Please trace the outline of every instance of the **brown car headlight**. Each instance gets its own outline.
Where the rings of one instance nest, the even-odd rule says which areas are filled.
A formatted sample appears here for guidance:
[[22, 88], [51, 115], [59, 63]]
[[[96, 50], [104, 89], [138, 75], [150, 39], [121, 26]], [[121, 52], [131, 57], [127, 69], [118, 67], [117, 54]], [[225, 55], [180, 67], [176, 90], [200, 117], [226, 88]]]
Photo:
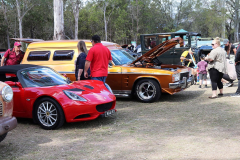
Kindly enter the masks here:
[[175, 82], [180, 80], [180, 74], [178, 73], [174, 74], [172, 74], [172, 81]]
[[2, 92], [2, 97], [4, 101], [9, 102], [13, 99], [13, 92], [11, 87], [7, 85], [8, 86], [3, 87]]

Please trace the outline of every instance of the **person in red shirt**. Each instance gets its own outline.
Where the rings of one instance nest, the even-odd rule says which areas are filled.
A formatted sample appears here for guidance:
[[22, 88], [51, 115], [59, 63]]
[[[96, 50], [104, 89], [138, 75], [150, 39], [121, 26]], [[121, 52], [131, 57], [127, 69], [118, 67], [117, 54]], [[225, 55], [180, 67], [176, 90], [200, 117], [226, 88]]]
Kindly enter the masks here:
[[19, 49], [21, 49], [21, 43], [19, 42], [15, 42], [14, 44], [14, 48], [12, 50], [10, 49], [7, 50], [1, 60], [1, 66], [6, 65], [6, 66], [9, 65], [15, 65], [20, 64], [20, 63], [22, 60], [24, 56], [24, 52], [23, 52]]
[[110, 50], [106, 47], [102, 45], [100, 38], [98, 35], [94, 35], [91, 40], [93, 47], [90, 49], [86, 58], [85, 66], [84, 70], [84, 74], [85, 78], [88, 78], [89, 74], [88, 76], [87, 70], [88, 70], [90, 66], [91, 73], [91, 79], [94, 80], [99, 80], [104, 82], [105, 83], [108, 73], [108, 64], [111, 63], [112, 59]]

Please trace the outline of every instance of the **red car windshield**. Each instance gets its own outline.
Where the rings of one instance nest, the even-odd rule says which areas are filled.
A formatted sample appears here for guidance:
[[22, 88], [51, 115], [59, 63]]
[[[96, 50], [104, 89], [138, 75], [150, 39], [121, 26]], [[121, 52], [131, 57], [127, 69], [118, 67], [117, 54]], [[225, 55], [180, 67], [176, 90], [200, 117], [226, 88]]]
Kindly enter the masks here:
[[69, 82], [69, 80], [63, 76], [57, 73], [51, 69], [49, 68], [29, 68], [22, 71], [21, 72], [21, 76], [27, 87], [39, 87], [52, 86], [68, 84]]

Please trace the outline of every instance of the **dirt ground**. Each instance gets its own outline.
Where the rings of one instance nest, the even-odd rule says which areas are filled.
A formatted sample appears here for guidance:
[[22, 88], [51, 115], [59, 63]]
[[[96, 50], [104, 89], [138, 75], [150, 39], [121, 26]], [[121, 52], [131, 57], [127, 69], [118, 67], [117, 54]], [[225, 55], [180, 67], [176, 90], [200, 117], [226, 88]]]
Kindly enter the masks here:
[[0, 143], [0, 159], [23, 159], [50, 159], [105, 160], [111, 159], [118, 160], [149, 160], [172, 159], [183, 160], [187, 159], [192, 160], [223, 160], [228, 159], [235, 160], [240, 159], [240, 111], [239, 98], [228, 96], [236, 91], [237, 82], [234, 86], [229, 88], [224, 88], [224, 96], [216, 99], [210, 99], [207, 97], [211, 95], [211, 88], [203, 89], [199, 89], [197, 85], [192, 86], [184, 91], [171, 96], [166, 94], [162, 95], [159, 101], [151, 104], [141, 103], [132, 99], [117, 99], [117, 107], [118, 112], [115, 116], [107, 118], [99, 118], [93, 121], [65, 124], [61, 129], [48, 131], [42, 129], [37, 125], [33, 124], [31, 120], [27, 119], [18, 119], [18, 127], [9, 133], [6, 139]]

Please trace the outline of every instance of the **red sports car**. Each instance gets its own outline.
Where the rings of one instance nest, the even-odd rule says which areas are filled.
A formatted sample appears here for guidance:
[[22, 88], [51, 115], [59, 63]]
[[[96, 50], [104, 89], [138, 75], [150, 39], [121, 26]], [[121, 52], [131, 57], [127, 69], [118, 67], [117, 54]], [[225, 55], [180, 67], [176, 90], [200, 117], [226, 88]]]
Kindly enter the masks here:
[[112, 93], [111, 89], [108, 85], [96, 80], [87, 80], [72, 82], [55, 71], [48, 67], [33, 65], [14, 65], [12, 66], [6, 66], [0, 67], [0, 81], [3, 81], [12, 87], [13, 93], [14, 108], [13, 109], [13, 116], [27, 118], [31, 118], [40, 125], [43, 129], [56, 129], [62, 126], [66, 120], [66, 122], [75, 122], [91, 120], [95, 119], [100, 116], [106, 117], [115, 113], [116, 98]]

